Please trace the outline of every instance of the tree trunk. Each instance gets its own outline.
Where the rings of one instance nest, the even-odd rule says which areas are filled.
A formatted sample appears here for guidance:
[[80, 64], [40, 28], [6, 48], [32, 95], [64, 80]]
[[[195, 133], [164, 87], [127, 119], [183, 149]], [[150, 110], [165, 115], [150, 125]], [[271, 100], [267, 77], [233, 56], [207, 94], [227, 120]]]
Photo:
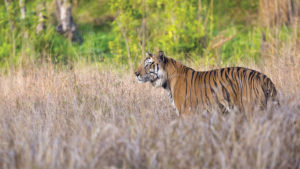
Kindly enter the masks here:
[[8, 15], [8, 17], [10, 25], [11, 30], [14, 30], [14, 21], [13, 16], [14, 16], [13, 12], [12, 1], [10, 0], [4, 0], [6, 8]]
[[39, 33], [46, 29], [46, 21], [47, 17], [46, 16], [46, 12], [45, 1], [42, 1], [39, 5], [38, 3], [37, 10], [38, 20], [38, 24], [36, 28], [36, 32]]
[[24, 20], [26, 16], [26, 9], [25, 4], [25, 0], [19, 0], [19, 4], [21, 16], [21, 19]]
[[56, 29], [57, 32], [63, 35], [67, 38], [73, 41], [73, 42], [77, 42], [81, 43], [82, 41], [82, 39], [80, 35], [78, 34], [77, 27], [73, 20], [72, 13], [72, 0], [55, 0], [56, 6], [56, 11], [58, 22]]
[[201, 16], [202, 4], [201, 0], [198, 0], [198, 9], [197, 13], [198, 17], [198, 22], [201, 23], [202, 23], [201, 18]]

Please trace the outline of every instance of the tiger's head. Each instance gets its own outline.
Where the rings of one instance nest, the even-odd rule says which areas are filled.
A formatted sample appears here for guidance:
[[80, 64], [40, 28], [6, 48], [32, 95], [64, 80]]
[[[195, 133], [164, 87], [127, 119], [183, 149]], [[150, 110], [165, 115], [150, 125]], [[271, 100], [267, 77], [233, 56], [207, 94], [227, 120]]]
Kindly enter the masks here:
[[167, 73], [165, 69], [165, 65], [167, 64], [167, 59], [168, 59], [165, 55], [163, 51], [159, 51], [154, 57], [151, 53], [146, 52], [146, 57], [142, 63], [135, 72], [135, 74], [139, 83], [141, 83], [150, 82], [153, 86], [158, 87], [165, 87], [167, 80]]

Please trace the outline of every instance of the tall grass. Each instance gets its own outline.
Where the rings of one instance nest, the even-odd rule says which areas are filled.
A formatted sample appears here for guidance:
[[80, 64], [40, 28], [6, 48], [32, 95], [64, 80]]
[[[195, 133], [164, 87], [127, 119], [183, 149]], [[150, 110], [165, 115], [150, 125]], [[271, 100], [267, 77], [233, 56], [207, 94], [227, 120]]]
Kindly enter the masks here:
[[281, 107], [277, 110], [269, 109], [262, 113], [255, 113], [249, 118], [245, 119], [243, 113], [224, 115], [215, 112], [211, 114], [195, 114], [185, 118], [177, 117], [170, 103], [166, 92], [161, 89], [156, 89], [148, 84], [137, 84], [136, 80], [131, 72], [120, 73], [105, 68], [77, 65], [71, 70], [55, 68], [51, 65], [35, 66], [11, 71], [0, 76], [0, 168], [7, 168], [170, 168], [241, 168], [245, 169], [262, 168], [300, 168], [300, 103], [300, 80], [299, 76], [300, 66], [300, 56], [298, 51], [291, 61], [290, 54], [296, 46], [287, 45], [278, 50], [278, 60], [269, 61], [256, 68], [262, 70], [273, 80], [280, 92]]
[[[231, 63], [231, 57], [226, 57], [232, 54], [235, 63], [262, 71], [272, 79], [279, 92], [281, 107], [275, 110], [270, 108], [263, 112], [256, 112], [246, 118], [244, 113], [230, 114], [225, 116], [215, 112], [208, 114], [194, 114], [185, 118], [177, 117], [166, 93], [163, 89], [154, 88], [148, 84], [138, 84], [132, 72], [127, 69], [86, 65], [75, 63], [70, 69], [51, 64], [33, 65], [27, 62], [17, 68], [12, 68], [0, 73], [0, 168], [120, 168], [229, 168], [258, 169], [262, 168], [295, 169], [300, 168], [300, 61], [299, 20], [295, 19], [288, 28], [279, 24], [274, 28], [270, 27], [259, 29], [253, 33], [238, 35], [224, 44], [220, 43], [237, 30], [228, 31], [211, 41], [216, 43], [208, 44], [214, 51], [208, 51], [206, 56], [198, 60], [193, 67], [202, 70], [207, 70], [211, 58], [214, 66]], [[99, 50], [99, 45], [104, 49], [109, 49], [109, 43], [115, 34], [95, 33], [87, 33], [88, 40], [80, 47], [67, 42], [62, 44], [63, 38], [57, 37], [52, 41], [47, 41], [46, 35], [35, 41], [26, 41], [28, 47], [21, 45], [23, 52], [15, 54], [24, 57], [24, 61], [36, 52], [36, 56], [44, 55], [49, 58], [68, 60], [68, 57], [89, 56], [91, 61], [105, 59], [105, 53], [113, 54], [106, 50]], [[12, 58], [10, 40], [0, 39], [4, 43], [0, 48], [0, 56]], [[260, 54], [262, 61], [258, 65], [241, 62], [249, 56], [255, 57]], [[31, 49], [29, 44], [46, 42], [55, 46], [47, 48]], [[269, 13], [259, 13], [263, 20], [275, 11], [272, 16], [279, 17], [278, 10], [269, 9]], [[260, 0], [260, 6], [260, 10], [267, 7], [261, 4], [268, 1]], [[266, 22], [272, 26], [273, 21], [271, 16]], [[223, 44], [219, 49], [214, 49], [214, 44]], [[87, 25], [86, 32], [92, 32], [91, 28]], [[0, 34], [6, 34], [4, 28]], [[188, 60], [181, 60], [189, 65]], [[20, 45], [22, 41], [15, 41]], [[7, 15], [2, 13], [2, 18]], [[283, 17], [282, 23], [286, 22]]]

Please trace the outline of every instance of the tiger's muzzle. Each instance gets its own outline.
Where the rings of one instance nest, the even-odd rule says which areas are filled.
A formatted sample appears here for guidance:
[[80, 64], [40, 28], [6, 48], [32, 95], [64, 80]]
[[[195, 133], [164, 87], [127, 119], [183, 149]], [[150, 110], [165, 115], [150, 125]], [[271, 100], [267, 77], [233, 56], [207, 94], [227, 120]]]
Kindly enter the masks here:
[[156, 74], [158, 73], [152, 72], [147, 72], [146, 74], [142, 75], [138, 72], [135, 72], [135, 74], [139, 83], [147, 82], [151, 82], [152, 83], [159, 79], [158, 75]]

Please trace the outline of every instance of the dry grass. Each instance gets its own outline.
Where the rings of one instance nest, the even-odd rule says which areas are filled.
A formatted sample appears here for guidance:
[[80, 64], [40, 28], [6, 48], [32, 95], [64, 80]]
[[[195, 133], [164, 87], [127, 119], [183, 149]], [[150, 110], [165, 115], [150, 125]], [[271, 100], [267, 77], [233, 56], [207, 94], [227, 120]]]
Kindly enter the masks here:
[[176, 117], [175, 112], [170, 103], [166, 92], [161, 89], [156, 89], [148, 84], [137, 84], [132, 72], [122, 73], [116, 73], [104, 68], [99, 69], [88, 66], [76, 66], [72, 71], [55, 69], [50, 65], [10, 71], [8, 75], [0, 74], [0, 168], [139, 168], [223, 168], [230, 169], [234, 168], [251, 169], [271, 168], [294, 169], [300, 168], [300, 54], [291, 42], [291, 45], [284, 46], [275, 53], [264, 53], [268, 55], [275, 55], [278, 57], [270, 57], [268, 62], [257, 68], [269, 75], [276, 85], [280, 92], [281, 107], [277, 110], [268, 110], [262, 113], [258, 113], [245, 120], [243, 114], [230, 114], [226, 116], [215, 113], [207, 115], [198, 114], [185, 118]]
[[147, 84], [137, 84], [132, 72], [125, 75], [101, 69], [92, 68], [88, 66], [76, 66], [73, 71], [52, 69], [51, 65], [40, 68], [12, 71], [7, 75], [0, 75], [0, 168], [145, 168], [241, 168], [245, 169], [262, 168], [300, 168], [300, 103], [300, 81], [299, 77], [300, 65], [299, 55], [298, 60], [293, 67], [286, 62], [271, 66], [270, 69], [265, 69], [277, 85], [281, 92], [281, 109], [254, 115], [251, 119], [244, 120], [242, 114], [232, 114], [225, 116], [216, 113], [209, 115], [193, 115], [189, 118], [184, 119], [176, 117], [167, 95], [162, 89], [155, 89]]

